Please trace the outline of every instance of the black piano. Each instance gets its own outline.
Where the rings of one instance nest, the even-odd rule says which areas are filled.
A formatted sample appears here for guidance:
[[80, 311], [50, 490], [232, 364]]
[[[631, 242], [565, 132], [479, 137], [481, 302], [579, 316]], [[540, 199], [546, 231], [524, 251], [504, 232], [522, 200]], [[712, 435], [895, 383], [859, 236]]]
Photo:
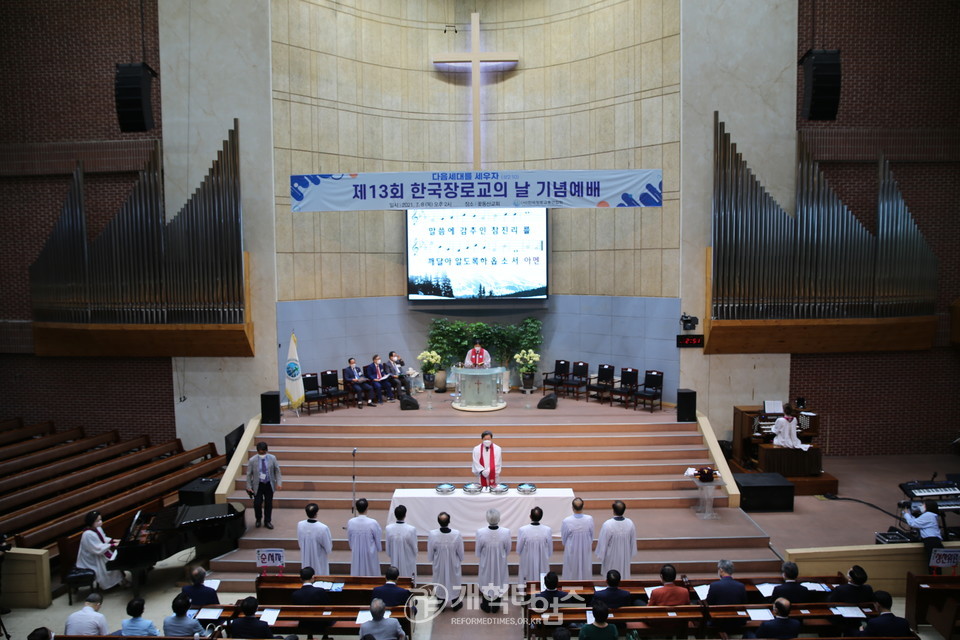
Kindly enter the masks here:
[[196, 547], [196, 558], [210, 558], [237, 548], [239, 539], [245, 531], [244, 507], [240, 502], [208, 505], [175, 505], [150, 514], [139, 514], [133, 521], [118, 547], [115, 558], [107, 563], [107, 569], [130, 571], [133, 577], [133, 589], [135, 597], [139, 595], [139, 587], [155, 564], [185, 549]]

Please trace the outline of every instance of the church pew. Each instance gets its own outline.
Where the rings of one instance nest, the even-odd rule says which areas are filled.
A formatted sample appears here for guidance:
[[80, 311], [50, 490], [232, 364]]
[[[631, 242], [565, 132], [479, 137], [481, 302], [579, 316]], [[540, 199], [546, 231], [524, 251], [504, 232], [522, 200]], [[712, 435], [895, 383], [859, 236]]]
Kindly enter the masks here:
[[[97, 502], [89, 504], [65, 517], [55, 516], [45, 522], [17, 535], [18, 546], [36, 547], [48, 544], [60, 537], [83, 528], [83, 517], [88, 510], [99, 510], [106, 518], [133, 507], [148, 502], [152, 499], [173, 492], [193, 480], [219, 471], [226, 463], [226, 456], [220, 455], [200, 461], [183, 468], [174, 470], [164, 476], [152, 480], [148, 483], [135, 485], [135, 488], [114, 496], [106, 497]], [[215, 452], [215, 445], [209, 444], [209, 452]]]
[[56, 429], [52, 421], [46, 421], [14, 429], [0, 431], [0, 447], [34, 438], [40, 436], [49, 435], [55, 433]]
[[[97, 479], [110, 477], [161, 456], [176, 453], [177, 443], [173, 442], [132, 451], [127, 442], [103, 449], [113, 453], [104, 460], [101, 455], [89, 459], [103, 461], [69, 473], [61, 473], [44, 481], [25, 487], [20, 490], [0, 496], [0, 513], [4, 513], [24, 504], [36, 504], [51, 496], [74, 487], [82, 487]], [[79, 458], [88, 458], [89, 454], [85, 454]], [[25, 476], [32, 475], [26, 472]]]
[[942, 610], [949, 598], [960, 600], [960, 576], [914, 574], [908, 571], [906, 577], [905, 606], [905, 617], [912, 628], [916, 629], [918, 625], [928, 623], [928, 611], [932, 606]]
[[950, 596], [945, 601], [941, 607], [935, 605], [931, 605], [927, 608], [926, 615], [930, 625], [943, 636], [944, 640], [955, 640], [960, 637], [960, 601], [956, 597]]
[[[318, 575], [313, 577], [313, 582], [325, 581], [345, 584], [342, 591], [329, 593], [330, 603], [340, 605], [369, 605], [373, 588], [385, 584], [385, 578], [372, 576], [328, 575], [324, 576]], [[259, 603], [263, 605], [286, 605], [291, 602], [291, 593], [302, 586], [303, 582], [295, 575], [278, 576], [270, 575], [257, 576], [255, 591]], [[413, 588], [413, 579], [400, 577], [396, 582], [398, 586], [409, 589]]]
[[116, 430], [85, 439], [82, 427], [69, 430], [42, 438], [35, 439], [0, 449], [0, 458], [3, 476], [8, 477], [23, 470], [28, 469], [81, 452], [102, 444], [115, 442], [120, 438]]
[[[276, 634], [296, 633], [300, 628], [303, 621], [308, 628], [313, 623], [330, 623], [335, 628], [328, 633], [357, 636], [359, 628], [355, 621], [360, 612], [369, 611], [369, 603], [362, 605], [305, 605], [259, 606], [258, 611], [262, 612], [266, 608], [281, 610], [276, 623], [271, 627]], [[413, 638], [413, 621], [407, 618], [403, 606], [387, 607], [392, 617], [397, 619], [408, 638]], [[214, 605], [210, 608], [222, 609], [221, 615], [215, 622], [219, 625], [225, 625], [232, 618], [241, 616], [239, 600], [235, 605]], [[210, 620], [200, 620], [205, 626]]]
[[29, 486], [96, 464], [127, 452], [150, 446], [149, 435], [142, 435], [132, 440], [85, 450], [76, 455], [31, 468], [3, 480], [5, 490], [10, 491]]
[[[0, 530], [17, 531], [79, 509], [84, 509], [85, 505], [105, 499], [126, 489], [152, 483], [154, 479], [186, 467], [193, 460], [207, 457], [216, 453], [213, 445], [209, 443], [200, 447], [146, 464], [135, 470], [121, 474], [110, 479], [73, 490], [11, 513], [0, 516]], [[183, 480], [184, 485], [189, 480]]]

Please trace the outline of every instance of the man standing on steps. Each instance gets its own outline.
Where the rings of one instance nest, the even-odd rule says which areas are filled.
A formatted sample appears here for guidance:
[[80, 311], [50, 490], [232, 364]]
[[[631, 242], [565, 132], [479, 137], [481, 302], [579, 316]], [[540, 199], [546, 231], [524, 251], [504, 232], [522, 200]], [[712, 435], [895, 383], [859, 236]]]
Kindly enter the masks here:
[[550, 571], [550, 557], [552, 553], [552, 530], [546, 525], [541, 524], [543, 513], [541, 507], [534, 507], [530, 512], [531, 523], [519, 528], [517, 540], [517, 551], [520, 563], [519, 570], [519, 581], [521, 585], [529, 581], [539, 581], [543, 575]]
[[301, 551], [301, 567], [311, 567], [320, 575], [330, 575], [328, 556], [332, 549], [332, 540], [329, 527], [317, 519], [319, 508], [318, 504], [310, 502], [305, 508], [307, 519], [299, 522], [297, 526], [298, 543]]
[[563, 520], [561, 530], [561, 540], [564, 548], [563, 557], [562, 576], [564, 580], [583, 580], [592, 578], [593, 572], [591, 556], [595, 530], [593, 517], [582, 513], [584, 501], [576, 496], [572, 502], [573, 514]]
[[348, 521], [347, 526], [348, 541], [351, 551], [351, 576], [377, 576], [381, 575], [378, 556], [381, 546], [381, 535], [382, 531], [379, 523], [365, 515], [368, 508], [368, 501], [364, 498], [360, 498], [355, 503], [356, 511], [358, 515]]
[[399, 575], [416, 579], [417, 554], [418, 550], [417, 532], [415, 527], [404, 522], [407, 511], [405, 505], [398, 505], [394, 510], [396, 522], [387, 525], [385, 529], [385, 547], [392, 564], [398, 569]]
[[246, 488], [248, 495], [254, 499], [255, 526], [259, 528], [264, 520], [267, 529], [273, 529], [272, 519], [273, 501], [274, 492], [281, 490], [282, 478], [280, 467], [275, 456], [268, 453], [268, 446], [266, 442], [260, 442], [256, 444], [257, 454], [248, 460], [247, 484]]
[[473, 448], [472, 459], [472, 472], [479, 476], [479, 482], [485, 491], [499, 483], [502, 466], [502, 452], [500, 446], [493, 442], [493, 432], [486, 430], [481, 433], [481, 443]]
[[461, 574], [464, 546], [462, 536], [458, 530], [450, 528], [450, 515], [442, 511], [437, 517], [439, 528], [430, 531], [428, 535], [427, 555], [432, 564], [432, 579], [436, 589], [435, 597], [441, 601], [443, 606], [448, 606], [456, 602], [452, 608], [455, 612], [463, 606], [460, 597], [462, 582]]
[[603, 524], [597, 541], [596, 554], [601, 561], [601, 572], [604, 576], [612, 569], [619, 571], [622, 579], [631, 579], [631, 562], [637, 548], [636, 531], [634, 524], [629, 518], [623, 517], [626, 507], [624, 502], [617, 500], [612, 505], [614, 516]]

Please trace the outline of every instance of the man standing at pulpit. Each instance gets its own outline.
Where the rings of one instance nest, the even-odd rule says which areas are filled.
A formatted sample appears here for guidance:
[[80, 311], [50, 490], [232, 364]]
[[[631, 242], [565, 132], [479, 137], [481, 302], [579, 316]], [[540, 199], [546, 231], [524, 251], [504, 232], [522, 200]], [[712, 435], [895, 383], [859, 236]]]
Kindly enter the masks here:
[[499, 483], [502, 466], [502, 454], [501, 447], [493, 442], [493, 435], [491, 431], [487, 430], [481, 434], [481, 443], [473, 448], [472, 463], [472, 472], [478, 475], [481, 486], [486, 489]]
[[480, 339], [474, 339], [474, 347], [468, 351], [464, 360], [464, 366], [467, 368], [491, 368], [491, 357], [488, 351], [482, 347]]

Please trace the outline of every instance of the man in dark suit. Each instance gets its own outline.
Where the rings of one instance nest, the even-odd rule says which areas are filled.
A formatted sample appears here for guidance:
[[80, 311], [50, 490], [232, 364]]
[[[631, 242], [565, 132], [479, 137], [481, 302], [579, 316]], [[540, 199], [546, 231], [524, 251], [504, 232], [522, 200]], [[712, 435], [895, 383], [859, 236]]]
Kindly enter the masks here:
[[606, 580], [607, 586], [605, 589], [596, 591], [593, 596], [593, 601], [602, 600], [607, 604], [609, 609], [615, 609], [624, 606], [629, 606], [633, 604], [633, 597], [630, 592], [619, 588], [621, 577], [619, 571], [612, 569], [606, 573]]
[[313, 568], [308, 566], [301, 569], [300, 573], [300, 577], [303, 583], [300, 589], [293, 591], [291, 595], [291, 603], [297, 605], [321, 605], [326, 604], [330, 601], [326, 590], [313, 584], [313, 579], [315, 572]]
[[[718, 563], [718, 572], [719, 580], [711, 584], [708, 590], [707, 599], [708, 605], [722, 605], [747, 604], [746, 588], [744, 584], [733, 579], [734, 563], [726, 559], [721, 559]], [[713, 626], [721, 631], [728, 633], [739, 633], [746, 622], [734, 619], [714, 622]]]
[[187, 585], [182, 588], [182, 592], [188, 596], [192, 607], [203, 607], [212, 604], [219, 604], [219, 599], [216, 590], [204, 584], [206, 574], [204, 568], [197, 566], [190, 572], [192, 585]]
[[798, 637], [801, 628], [801, 624], [800, 620], [789, 618], [791, 603], [787, 600], [783, 598], [778, 598], [773, 604], [774, 619], [765, 621], [761, 623], [753, 637], [766, 639], [789, 640]]
[[886, 591], [878, 590], [873, 594], [880, 610], [879, 615], [867, 621], [865, 626], [859, 635], [867, 637], [912, 638], [916, 636], [906, 619], [895, 615], [890, 610], [892, 603], [892, 596]]
[[273, 633], [269, 625], [255, 616], [258, 608], [258, 600], [251, 596], [244, 599], [241, 603], [240, 607], [242, 615], [230, 621], [228, 631], [229, 636], [233, 638], [258, 639], [268, 639], [273, 638]]
[[374, 588], [372, 592], [372, 598], [378, 598], [382, 600], [387, 607], [397, 606], [406, 604], [411, 595], [408, 589], [399, 586], [395, 583], [399, 577], [399, 569], [392, 565], [386, 569], [385, 574], [386, 581], [385, 584]]
[[369, 406], [375, 406], [373, 403], [373, 388], [357, 364], [355, 358], [348, 358], [348, 366], [342, 370], [343, 376], [344, 386], [353, 390], [358, 402], [358, 408], [363, 409], [365, 399]]
[[849, 582], [847, 584], [839, 585], [831, 592], [828, 598], [828, 602], [849, 603], [867, 603], [875, 601], [875, 596], [871, 586], [866, 583], [868, 577], [866, 572], [860, 565], [854, 565], [848, 572], [848, 578]]
[[378, 404], [383, 404], [383, 395], [387, 395], [388, 402], [395, 402], [393, 386], [389, 383], [389, 377], [378, 353], [372, 356], [372, 362], [364, 367], [364, 374], [372, 387]]
[[568, 592], [558, 589], [559, 577], [555, 572], [551, 571], [544, 575], [543, 582], [546, 589], [536, 594], [534, 602], [537, 608], [550, 608], [555, 604], [565, 600], [568, 596]]
[[809, 589], [801, 584], [797, 582], [799, 572], [797, 564], [792, 562], [785, 562], [782, 566], [782, 575], [784, 583], [774, 588], [771, 598], [774, 601], [780, 598], [784, 598], [791, 603], [806, 603], [818, 601], [814, 599]]

